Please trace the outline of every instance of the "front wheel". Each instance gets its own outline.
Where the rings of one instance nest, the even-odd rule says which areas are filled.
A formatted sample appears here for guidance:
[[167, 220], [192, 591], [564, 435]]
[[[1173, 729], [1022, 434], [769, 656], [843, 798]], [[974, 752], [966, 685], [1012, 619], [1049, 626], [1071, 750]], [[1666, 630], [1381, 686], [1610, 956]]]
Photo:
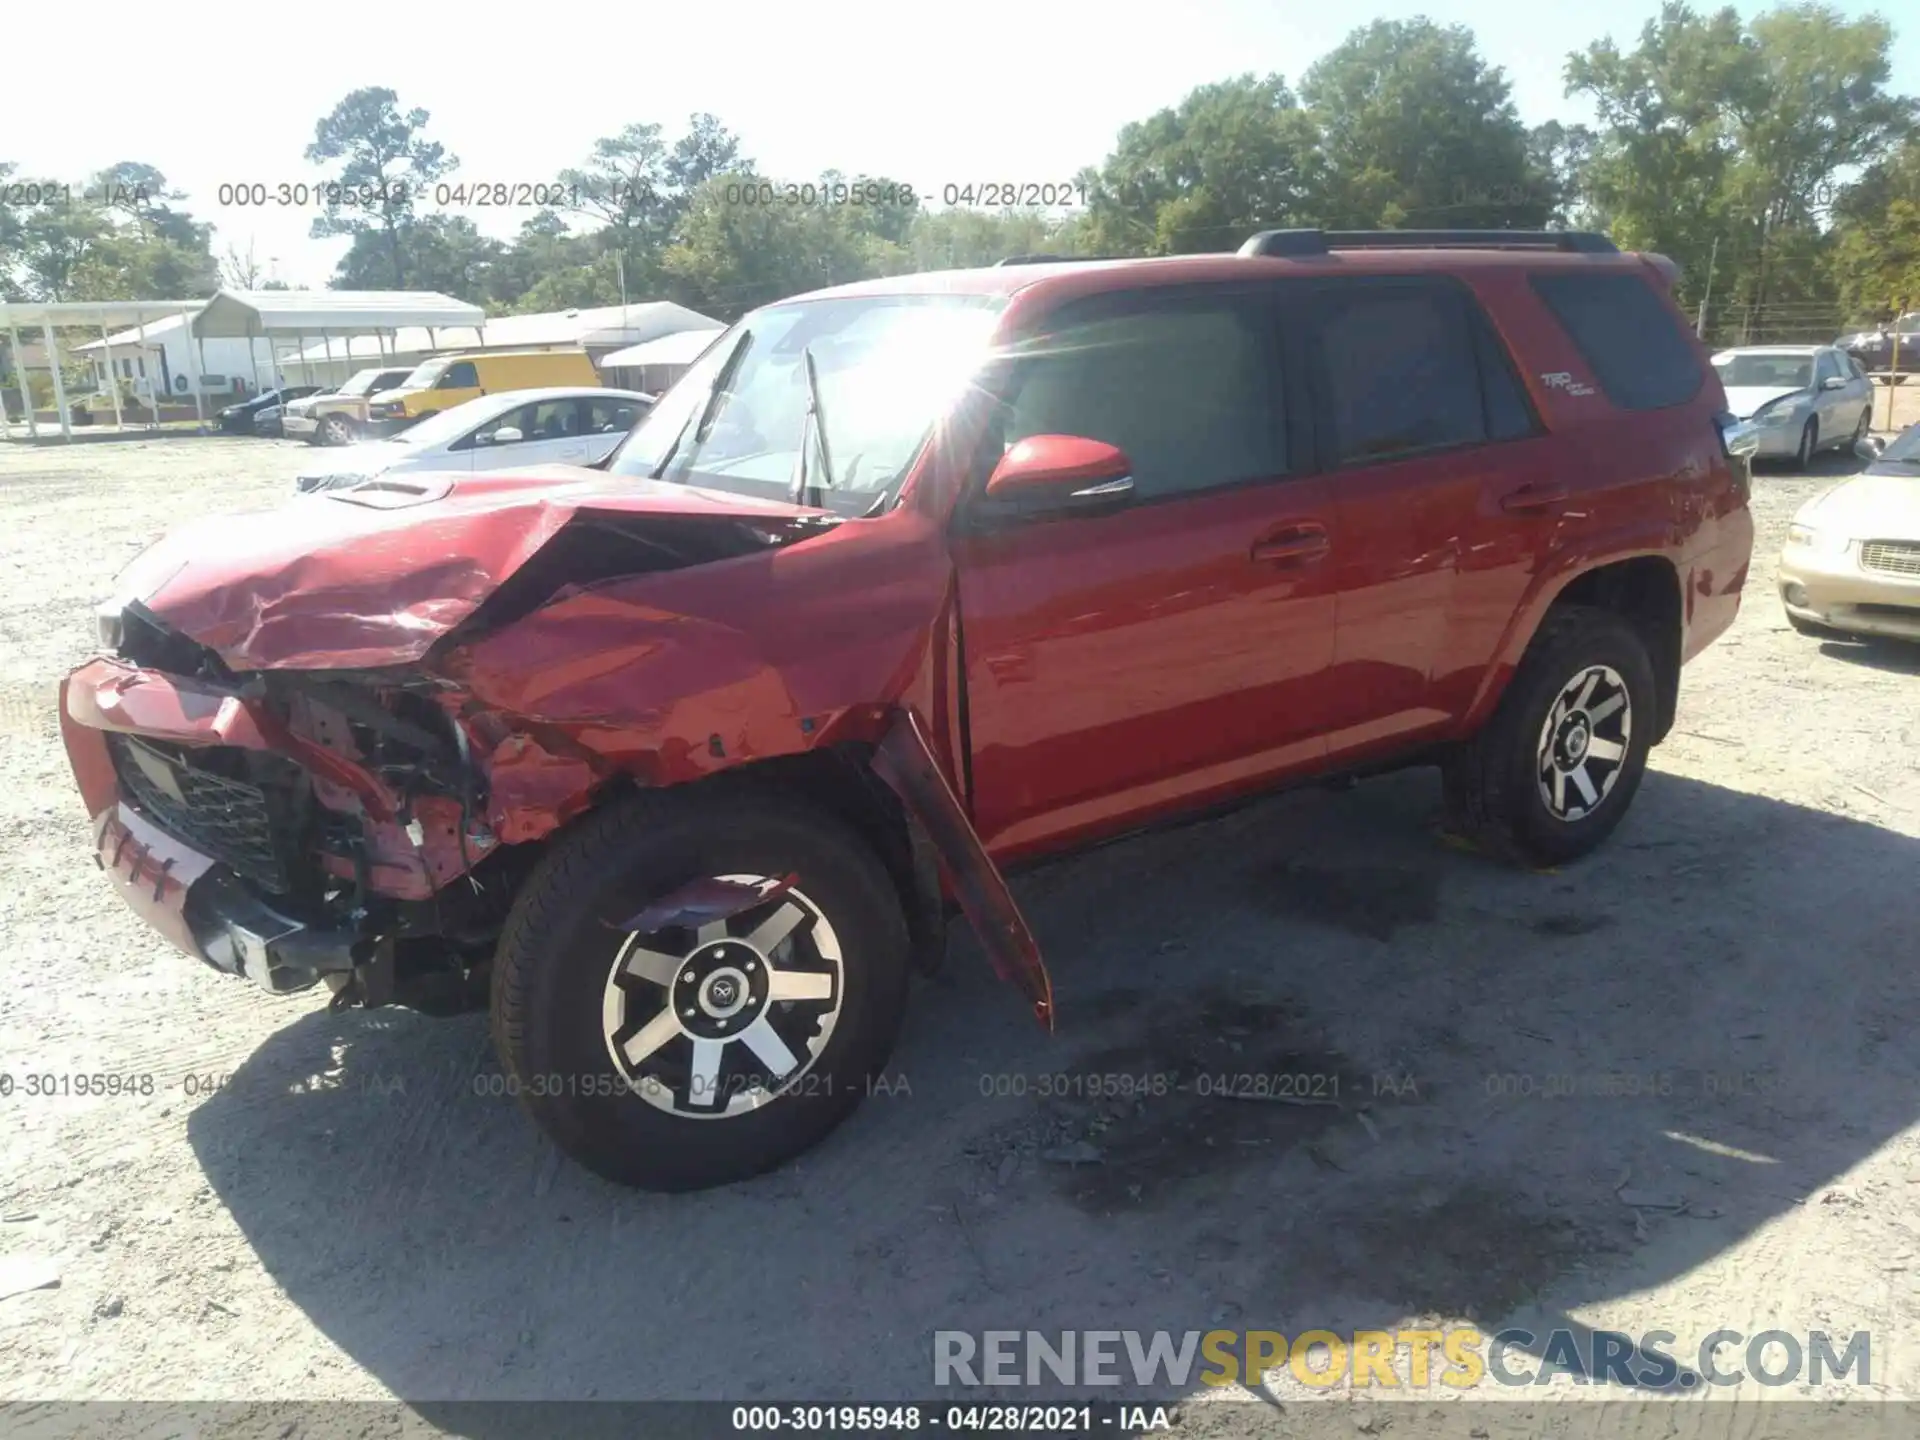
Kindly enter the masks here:
[[1453, 825], [1494, 853], [1524, 863], [1553, 865], [1576, 859], [1598, 846], [1622, 820], [1644, 774], [1656, 713], [1656, 683], [1646, 646], [1632, 626], [1612, 611], [1567, 605], [1550, 611], [1486, 727], [1449, 760], [1444, 771], [1448, 811]]
[[[654, 1190], [692, 1190], [736, 1181], [773, 1168], [818, 1142], [854, 1109], [889, 1056], [905, 1004], [909, 940], [897, 893], [872, 848], [835, 816], [780, 793], [725, 782], [637, 796], [598, 813], [558, 840], [524, 886], [501, 939], [493, 977], [493, 1034], [509, 1084], [561, 1149], [611, 1181]], [[755, 896], [733, 915], [717, 920], [711, 896]]]
[[353, 424], [343, 417], [330, 415], [323, 418], [316, 433], [318, 443], [330, 446], [343, 446], [352, 444], [355, 437]]
[[1812, 460], [1818, 449], [1818, 420], [1810, 418], [1803, 427], [1795, 459], [1796, 469], [1803, 472], [1810, 467]]

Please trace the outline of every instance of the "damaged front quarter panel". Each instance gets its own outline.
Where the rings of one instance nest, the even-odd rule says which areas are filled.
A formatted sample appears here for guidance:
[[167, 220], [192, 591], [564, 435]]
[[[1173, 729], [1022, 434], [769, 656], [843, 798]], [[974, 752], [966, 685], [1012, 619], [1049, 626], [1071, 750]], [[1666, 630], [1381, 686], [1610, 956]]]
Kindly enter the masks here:
[[[1051, 987], [1032, 935], [935, 757], [937, 740], [917, 717], [949, 714], [952, 570], [936, 523], [904, 510], [877, 524], [846, 524], [821, 510], [640, 481], [428, 476], [318, 495], [269, 517], [237, 517], [218, 538], [190, 531], [136, 563], [131, 591], [150, 611], [279, 698], [287, 748], [308, 763], [320, 806], [353, 819], [357, 834], [322, 857], [329, 874], [395, 900], [426, 900], [504, 847], [539, 841], [593, 806], [609, 784], [677, 785], [740, 766], [842, 745], [872, 756], [874, 771], [899, 799], [999, 971], [1052, 1027]], [[201, 563], [181, 564], [181, 546], [198, 547]]]

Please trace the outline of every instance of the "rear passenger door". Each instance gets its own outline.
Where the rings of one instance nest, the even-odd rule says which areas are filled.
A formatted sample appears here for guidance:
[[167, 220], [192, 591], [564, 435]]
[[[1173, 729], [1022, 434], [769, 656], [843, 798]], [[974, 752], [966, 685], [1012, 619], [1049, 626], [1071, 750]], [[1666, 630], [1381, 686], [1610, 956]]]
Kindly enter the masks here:
[[[1287, 405], [1281, 329], [1271, 287], [1232, 286], [1101, 295], [1049, 318], [1044, 333], [997, 383], [998, 411], [957, 516], [953, 547], [958, 576], [973, 822], [999, 858], [1112, 832], [1316, 762], [1323, 750], [1324, 679], [1333, 644], [1332, 558], [1337, 542], [1324, 484], [1311, 473], [1310, 425]], [[967, 506], [1008, 444], [1039, 433], [1082, 436], [1119, 446], [1132, 461], [1133, 499], [1116, 513], [994, 524]]]
[[1386, 277], [1325, 282], [1314, 287], [1309, 326], [1319, 448], [1343, 539], [1333, 580], [1338, 594], [1335, 649], [1329, 676], [1329, 756], [1354, 760], [1444, 727], [1465, 701], [1527, 585], [1543, 519], [1554, 511], [1539, 426], [1503, 347], [1468, 288], [1446, 277]]

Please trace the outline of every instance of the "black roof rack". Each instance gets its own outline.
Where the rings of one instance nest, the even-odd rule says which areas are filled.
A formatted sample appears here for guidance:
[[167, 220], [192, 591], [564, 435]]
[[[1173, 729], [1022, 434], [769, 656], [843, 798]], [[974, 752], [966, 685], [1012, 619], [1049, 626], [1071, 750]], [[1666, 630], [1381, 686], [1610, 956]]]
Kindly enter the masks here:
[[1237, 252], [1242, 257], [1292, 257], [1325, 254], [1337, 249], [1398, 248], [1512, 248], [1549, 249], [1579, 253], [1618, 253], [1618, 247], [1605, 235], [1595, 232], [1546, 230], [1410, 230], [1328, 231], [1317, 229], [1264, 230], [1250, 237]]

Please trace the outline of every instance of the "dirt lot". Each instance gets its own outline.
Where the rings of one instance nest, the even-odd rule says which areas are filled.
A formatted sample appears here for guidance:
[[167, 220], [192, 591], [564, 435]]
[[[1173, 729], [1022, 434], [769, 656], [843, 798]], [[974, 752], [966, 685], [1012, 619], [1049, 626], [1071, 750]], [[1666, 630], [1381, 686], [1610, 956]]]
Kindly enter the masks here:
[[[97, 874], [53, 719], [54, 680], [90, 648], [90, 610], [124, 560], [169, 522], [278, 499], [302, 452], [287, 442], [176, 440], [0, 452], [0, 1073], [0, 1262], [48, 1259], [60, 1284], [0, 1299], [0, 1398], [848, 1398], [929, 1395], [935, 1329], [1353, 1329], [1424, 1316], [1673, 1331], [1684, 1359], [1712, 1329], [1873, 1332], [1871, 1394], [1919, 1397], [1920, 1059], [1920, 901], [1920, 655], [1811, 642], [1787, 630], [1773, 592], [1773, 562], [1792, 509], [1855, 462], [1829, 458], [1818, 477], [1760, 476], [1756, 565], [1739, 625], [1687, 673], [1679, 721], [1621, 832], [1600, 856], [1562, 873], [1515, 874], [1441, 842], [1430, 771], [1288, 796], [1205, 825], [1119, 845], [1016, 882], [1059, 984], [1060, 1034], [1043, 1038], [964, 935], [911, 1009], [892, 1088], [798, 1166], [722, 1193], [677, 1198], [622, 1193], [563, 1162], [508, 1100], [485, 1092], [497, 1073], [480, 1017], [438, 1022], [402, 1012], [328, 1014], [320, 998], [275, 1001], [180, 957], [126, 913]], [[1337, 1074], [1337, 1107], [1233, 1103], [1182, 1092], [1141, 1106], [1041, 1099], [1044, 1075]], [[29, 1098], [28, 1075], [152, 1076], [151, 1095]], [[1685, 1211], [1630, 1208], [1621, 1185], [1684, 1199]]]

